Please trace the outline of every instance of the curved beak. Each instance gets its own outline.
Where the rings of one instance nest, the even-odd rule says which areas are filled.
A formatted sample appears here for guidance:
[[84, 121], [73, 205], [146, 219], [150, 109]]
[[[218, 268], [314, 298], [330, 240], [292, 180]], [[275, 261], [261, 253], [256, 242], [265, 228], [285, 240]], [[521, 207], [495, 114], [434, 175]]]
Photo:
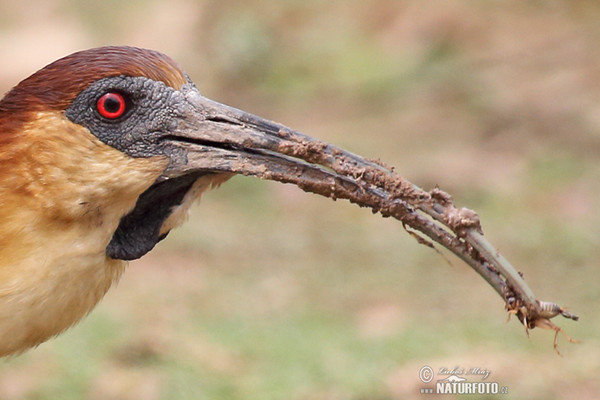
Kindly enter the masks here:
[[162, 140], [177, 150], [180, 156], [172, 158], [161, 179], [168, 179], [199, 172], [212, 173], [234, 173], [294, 184], [306, 191], [333, 198], [344, 198], [363, 207], [368, 207], [386, 217], [395, 217], [421, 243], [433, 247], [432, 241], [448, 249], [474, 269], [501, 295], [509, 309], [519, 308], [516, 313], [526, 316], [528, 321], [535, 321], [541, 314], [541, 309], [533, 293], [516, 270], [483, 236], [477, 214], [465, 208], [456, 208], [450, 195], [438, 189], [427, 192], [407, 181], [380, 162], [371, 161], [278, 124], [203, 97], [194, 86], [181, 89], [187, 103], [178, 127]]

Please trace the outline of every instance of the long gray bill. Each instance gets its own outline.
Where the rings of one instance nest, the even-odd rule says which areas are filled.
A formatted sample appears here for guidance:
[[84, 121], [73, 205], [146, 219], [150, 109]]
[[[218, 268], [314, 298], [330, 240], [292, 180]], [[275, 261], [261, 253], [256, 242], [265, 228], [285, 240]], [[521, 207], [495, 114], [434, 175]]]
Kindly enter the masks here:
[[[417, 231], [449, 250], [479, 273], [505, 301], [508, 310], [514, 311], [526, 326], [533, 327], [536, 320], [544, 317], [539, 301], [514, 267], [484, 238], [477, 213], [465, 208], [456, 208], [451, 197], [437, 188], [428, 192], [407, 181], [382, 163], [366, 159], [278, 124], [202, 97], [194, 87], [183, 91], [189, 106], [184, 125], [165, 140], [186, 154], [182, 163], [171, 165], [165, 172], [165, 179], [196, 171], [229, 172], [294, 184], [306, 191], [332, 198], [343, 198], [364, 207], [368, 207], [386, 217], [390, 216], [400, 220], [408, 231]], [[421, 243], [431, 243], [419, 236]]]

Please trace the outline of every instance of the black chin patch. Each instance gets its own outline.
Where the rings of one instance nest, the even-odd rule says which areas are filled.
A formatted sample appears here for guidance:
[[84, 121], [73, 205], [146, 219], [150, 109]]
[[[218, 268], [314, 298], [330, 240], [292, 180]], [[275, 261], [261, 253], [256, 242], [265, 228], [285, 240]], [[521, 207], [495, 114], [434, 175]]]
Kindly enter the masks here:
[[135, 208], [128, 214], [121, 219], [119, 225], [106, 249], [107, 255], [113, 259], [130, 260], [138, 259], [153, 249], [156, 244], [167, 236], [167, 234], [160, 235], [160, 229], [163, 223], [171, 214], [173, 207], [180, 205], [193, 184], [202, 174], [192, 174], [154, 184], [149, 188], [138, 198]]

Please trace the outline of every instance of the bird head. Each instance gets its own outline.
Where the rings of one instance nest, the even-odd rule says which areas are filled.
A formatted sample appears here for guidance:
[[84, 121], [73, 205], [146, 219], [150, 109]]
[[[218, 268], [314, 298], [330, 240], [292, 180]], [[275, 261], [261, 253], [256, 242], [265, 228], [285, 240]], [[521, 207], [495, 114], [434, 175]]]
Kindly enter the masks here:
[[105, 47], [77, 52], [52, 63], [21, 82], [0, 101], [0, 166], [5, 166], [4, 175], [23, 175], [14, 191], [26, 192], [37, 201], [31, 207], [41, 207], [44, 214], [60, 220], [95, 218], [88, 223], [106, 226], [100, 245], [111, 259], [129, 260], [139, 258], [149, 251], [175, 227], [183, 221], [190, 205], [206, 189], [219, 184], [236, 173], [253, 175], [283, 166], [308, 165], [300, 159], [285, 155], [285, 139], [298, 133], [277, 124], [205, 98], [178, 64], [163, 54], [154, 51], [130, 47]]

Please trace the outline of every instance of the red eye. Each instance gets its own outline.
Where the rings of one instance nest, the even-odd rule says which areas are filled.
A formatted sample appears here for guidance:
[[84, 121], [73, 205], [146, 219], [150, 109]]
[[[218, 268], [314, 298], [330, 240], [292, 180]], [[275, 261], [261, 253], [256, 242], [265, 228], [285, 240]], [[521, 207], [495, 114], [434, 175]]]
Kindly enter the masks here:
[[108, 119], [115, 119], [121, 116], [125, 113], [126, 107], [126, 102], [124, 98], [121, 94], [113, 92], [109, 92], [100, 97], [97, 102], [97, 109], [100, 115]]

